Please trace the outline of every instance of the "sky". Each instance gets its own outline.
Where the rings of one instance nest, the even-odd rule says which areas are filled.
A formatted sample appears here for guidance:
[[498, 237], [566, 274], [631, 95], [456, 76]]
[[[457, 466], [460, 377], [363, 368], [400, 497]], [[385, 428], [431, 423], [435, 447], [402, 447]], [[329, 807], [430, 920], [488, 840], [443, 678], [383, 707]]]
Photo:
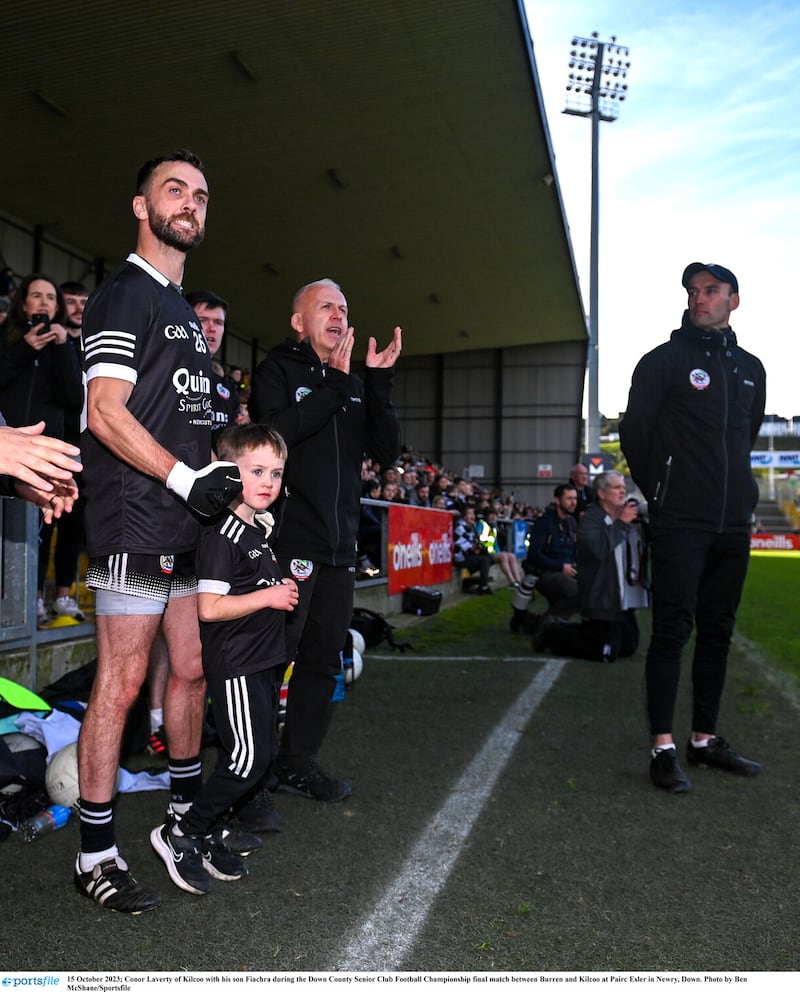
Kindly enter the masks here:
[[525, 0], [562, 196], [587, 313], [590, 285], [591, 120], [563, 114], [572, 37], [598, 37], [629, 48], [628, 92], [616, 122], [600, 122], [599, 147], [600, 202], [599, 269], [599, 408], [610, 417], [625, 409], [631, 374], [640, 356], [660, 344], [680, 322], [687, 301], [680, 274], [690, 261], [722, 264], [734, 272], [739, 282], [741, 303], [730, 319], [740, 345], [759, 356], [767, 370], [767, 412], [787, 417], [800, 415], [798, 320], [793, 286], [800, 282], [800, 135], [797, 106], [800, 87], [800, 4], [795, 0], [709, 0], [701, 5], [683, 0], [652, 4], [617, 0]]

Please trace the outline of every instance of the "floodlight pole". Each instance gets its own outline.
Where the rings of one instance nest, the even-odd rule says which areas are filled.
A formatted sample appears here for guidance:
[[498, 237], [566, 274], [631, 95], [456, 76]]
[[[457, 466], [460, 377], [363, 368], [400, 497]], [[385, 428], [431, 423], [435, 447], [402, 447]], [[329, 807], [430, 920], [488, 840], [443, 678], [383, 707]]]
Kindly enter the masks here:
[[[590, 288], [589, 315], [588, 391], [586, 437], [586, 453], [595, 454], [600, 452], [599, 371], [599, 122], [617, 120], [618, 110], [615, 101], [623, 102], [628, 87], [624, 83], [630, 63], [621, 61], [620, 55], [627, 59], [628, 49], [616, 44], [615, 36], [610, 42], [600, 42], [596, 31], [590, 39], [574, 37], [572, 43], [567, 103], [563, 113], [591, 118]], [[571, 98], [577, 95], [577, 102]]]

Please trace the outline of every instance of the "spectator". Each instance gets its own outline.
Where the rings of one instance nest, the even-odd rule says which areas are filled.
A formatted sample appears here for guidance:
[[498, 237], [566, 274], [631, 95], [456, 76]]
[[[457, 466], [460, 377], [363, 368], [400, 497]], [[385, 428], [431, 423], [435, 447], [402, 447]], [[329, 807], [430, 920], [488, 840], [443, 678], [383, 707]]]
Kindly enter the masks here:
[[243, 425], [251, 422], [249, 411], [249, 403], [251, 392], [251, 386], [245, 386], [238, 390], [239, 402], [238, 414], [236, 420], [236, 424]]
[[577, 542], [578, 582], [581, 620], [579, 624], [542, 623], [534, 639], [534, 647], [573, 657], [605, 662], [632, 655], [638, 647], [639, 637], [636, 609], [647, 605], [644, 542], [641, 526], [637, 521], [638, 505], [635, 499], [626, 499], [626, 482], [618, 472], [605, 472], [595, 479], [596, 499], [590, 501], [578, 527]]
[[431, 507], [430, 492], [430, 485], [426, 482], [419, 482], [412, 491], [408, 499], [409, 504], [414, 506]]
[[[358, 539], [357, 578], [363, 579], [374, 578], [380, 574], [381, 548], [383, 530], [380, 515], [376, 508], [368, 504], [360, 503], [360, 511], [358, 533]], [[381, 490], [379, 481], [375, 479], [369, 479], [362, 482], [362, 498], [377, 500], [381, 498], [380, 494]]]
[[[475, 509], [471, 507], [465, 507], [456, 522], [454, 534], [454, 561], [471, 573], [478, 572], [477, 594], [486, 595], [493, 593], [488, 583], [492, 559], [480, 541], [476, 527]], [[462, 585], [463, 591], [471, 591], [473, 584], [470, 579], [465, 579]]]
[[387, 502], [393, 502], [400, 503], [404, 502], [403, 494], [399, 485], [395, 482], [385, 481], [381, 488], [380, 499]]
[[[577, 498], [576, 489], [570, 484], [561, 484], [554, 489], [554, 502], [534, 522], [527, 556], [523, 564], [524, 578], [512, 599], [512, 616], [509, 628], [515, 633], [529, 628], [528, 611], [536, 587], [545, 596], [549, 605], [545, 615], [564, 618], [578, 608], [576, 524], [574, 514]], [[543, 617], [538, 617], [537, 623], [542, 621]]]
[[[18, 427], [45, 420], [47, 435], [61, 440], [65, 438], [67, 417], [79, 417], [83, 399], [79, 362], [75, 350], [68, 343], [64, 297], [58, 285], [47, 276], [34, 272], [23, 279], [16, 293], [10, 315], [0, 330], [0, 406], [9, 424]], [[44, 589], [49, 562], [52, 525], [44, 523], [39, 551], [38, 572], [37, 620], [41, 626], [50, 619], [44, 603]]]
[[498, 565], [513, 587], [518, 587], [522, 580], [521, 567], [515, 555], [511, 552], [504, 550], [502, 539], [498, 526], [498, 519], [496, 511], [490, 509], [478, 522], [477, 526], [478, 536], [481, 543], [486, 549], [493, 563]]
[[[228, 303], [215, 293], [207, 290], [198, 290], [186, 293], [186, 300], [194, 310], [208, 345], [212, 359], [219, 355], [225, 333], [228, 310]], [[222, 429], [236, 423], [239, 415], [239, 396], [235, 394], [219, 367], [212, 363], [212, 406], [213, 410], [212, 447], [216, 452], [216, 442]]]
[[[58, 616], [68, 616], [80, 622], [85, 619], [77, 601], [77, 591], [79, 586], [78, 565], [81, 552], [85, 546], [83, 512], [85, 500], [79, 498], [70, 514], [61, 518], [55, 531], [56, 543], [53, 558], [55, 577], [55, 594], [53, 602], [53, 612]], [[60, 284], [65, 306], [65, 325], [67, 332], [67, 342], [74, 350], [77, 365], [81, 363], [81, 334], [83, 313], [88, 296], [87, 287], [80, 282], [70, 281]], [[80, 409], [65, 410], [65, 440], [76, 446], [80, 446]], [[42, 551], [48, 558], [53, 527], [41, 529]], [[79, 494], [81, 489], [81, 476], [77, 480]], [[72, 595], [74, 584], [76, 595]]]

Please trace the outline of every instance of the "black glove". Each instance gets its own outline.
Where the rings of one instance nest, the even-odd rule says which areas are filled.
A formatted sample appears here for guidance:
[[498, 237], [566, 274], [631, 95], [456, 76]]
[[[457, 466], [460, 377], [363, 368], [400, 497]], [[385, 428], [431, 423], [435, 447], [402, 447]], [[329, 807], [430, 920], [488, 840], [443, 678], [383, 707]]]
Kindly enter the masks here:
[[204, 517], [213, 517], [228, 505], [243, 489], [239, 469], [235, 463], [222, 461], [213, 462], [201, 469], [195, 471], [179, 460], [170, 472], [166, 482], [167, 488], [176, 493], [197, 514]]

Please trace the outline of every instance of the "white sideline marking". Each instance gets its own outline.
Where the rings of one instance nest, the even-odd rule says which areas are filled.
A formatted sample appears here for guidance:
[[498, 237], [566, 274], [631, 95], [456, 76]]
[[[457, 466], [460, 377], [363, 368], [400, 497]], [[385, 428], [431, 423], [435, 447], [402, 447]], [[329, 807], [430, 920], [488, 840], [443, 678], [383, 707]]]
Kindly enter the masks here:
[[397, 970], [411, 948], [426, 919], [432, 903], [445, 883], [467, 837], [518, 742], [520, 733], [554, 684], [564, 666], [564, 661], [550, 659], [511, 706], [453, 788], [450, 797], [424, 828], [395, 880], [391, 882], [370, 913], [355, 929], [355, 935], [331, 969], [348, 972]]

